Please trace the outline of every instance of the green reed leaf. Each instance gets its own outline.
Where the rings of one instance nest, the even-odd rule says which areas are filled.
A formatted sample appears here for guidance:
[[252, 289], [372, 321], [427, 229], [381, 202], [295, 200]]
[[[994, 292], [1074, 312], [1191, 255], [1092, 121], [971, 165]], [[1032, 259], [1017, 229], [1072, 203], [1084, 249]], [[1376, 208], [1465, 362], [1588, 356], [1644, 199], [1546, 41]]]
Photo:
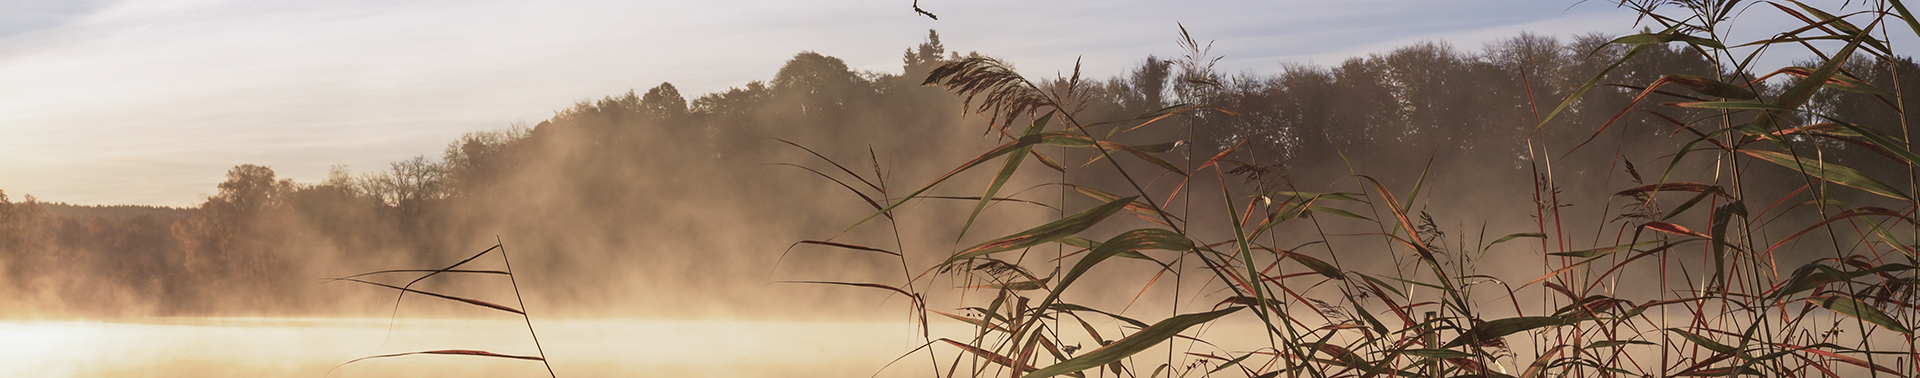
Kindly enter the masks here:
[[1302, 265], [1326, 277], [1337, 280], [1345, 280], [1339, 269], [1323, 261], [1303, 254], [1292, 252], [1286, 252], [1284, 257], [1289, 258]]
[[1737, 350], [1735, 348], [1712, 340], [1691, 332], [1676, 328], [1666, 329], [1695, 344], [1720, 354], [1730, 354]]
[[1667, 104], [1681, 107], [1711, 109], [1748, 110], [1774, 110], [1789, 111], [1793, 109], [1789, 108], [1784, 108], [1769, 104], [1756, 102], [1740, 101], [1705, 101], [1703, 102], [1689, 102], [1671, 103]]
[[1913, 221], [1900, 212], [1889, 209], [1877, 207], [1862, 207], [1841, 212], [1819, 222], [1813, 224], [1777, 241], [1767, 248], [1771, 251], [1831, 223], [1855, 217], [1870, 216], [1886, 216]]
[[1680, 85], [1700, 94], [1729, 99], [1742, 100], [1758, 98], [1756, 94], [1751, 90], [1745, 87], [1730, 84], [1709, 78], [1697, 76], [1676, 74], [1667, 76], [1668, 82]]
[[1571, 319], [1548, 316], [1534, 316], [1530, 317], [1519, 317], [1500, 319], [1486, 322], [1478, 325], [1447, 343], [1440, 348], [1450, 348], [1468, 345], [1477, 345], [1515, 333], [1540, 328], [1575, 324], [1582, 319]]
[[[972, 210], [967, 220], [961, 229], [956, 239], [963, 238], [970, 227], [976, 220], [978, 216], [1017, 170], [1034, 146], [1030, 144], [1015, 149], [1009, 153], [1002, 168], [992, 181], [979, 201]], [[1022, 134], [1022, 138], [1036, 135], [1043, 131], [1054, 113], [1049, 111], [1047, 114], [1036, 118], [1028, 129]]]
[[850, 231], [869, 221], [886, 214], [896, 208], [916, 198], [920, 195], [959, 174], [994, 158], [1037, 144], [1047, 142], [1052, 133], [1043, 133], [1043, 134], [1023, 136], [1014, 141], [1003, 144], [964, 163], [922, 187], [898, 199], [881, 209], [846, 228], [842, 233]]
[[948, 264], [958, 261], [999, 252], [1021, 249], [1058, 240], [1085, 230], [1113, 215], [1131, 203], [1137, 197], [1126, 197], [1109, 202], [1025, 231], [979, 244], [962, 251], [942, 263]]
[[1468, 358], [1473, 356], [1472, 354], [1460, 351], [1448, 349], [1409, 349], [1400, 351], [1401, 354], [1426, 358], [1437, 358], [1441, 359], [1456, 358]]
[[1486, 245], [1487, 249], [1495, 245], [1521, 238], [1534, 238], [1543, 239], [1548, 238], [1546, 234], [1539, 232], [1529, 232], [1525, 233], [1515, 233], [1504, 236]]
[[1070, 303], [1056, 303], [1051, 306], [1052, 308], [1064, 311], [1081, 312], [1091, 312], [1101, 314], [1128, 324], [1138, 328], [1147, 328], [1151, 325], [1138, 320], [1104, 311]]
[[1835, 163], [1810, 160], [1780, 152], [1742, 149], [1740, 152], [1802, 173], [1822, 180], [1867, 191], [1876, 194], [1904, 201], [1914, 201], [1911, 197], [1888, 185], [1875, 180], [1861, 172]]
[[1516, 378], [1537, 378], [1542, 376], [1546, 370], [1551, 364], [1553, 357], [1557, 355], [1559, 351], [1565, 347], [1564, 344], [1553, 348], [1543, 353], [1520, 375]]
[[1032, 372], [1023, 376], [1027, 378], [1043, 378], [1095, 368], [1133, 355], [1174, 337], [1187, 328], [1214, 320], [1240, 310], [1246, 307], [1234, 307], [1210, 312], [1180, 315], [1160, 321], [1151, 326], [1108, 345], [1071, 359]]
[[1682, 34], [1670, 29], [1660, 33], [1643, 33], [1619, 37], [1609, 42], [1612, 44], [1635, 45], [1635, 46], [1661, 44], [1678, 41], [1690, 44], [1718, 49], [1726, 49], [1724, 45], [1715, 40]]
[[1192, 241], [1183, 235], [1167, 229], [1150, 228], [1133, 230], [1116, 235], [1092, 250], [1078, 261], [1066, 274], [1059, 283], [1041, 303], [1044, 306], [1051, 303], [1073, 283], [1094, 266], [1110, 258], [1126, 252], [1134, 252], [1151, 249], [1177, 251], [1185, 251], [1194, 248]]
[[[1774, 124], [1783, 119], [1787, 110], [1780, 109], [1797, 109], [1812, 97], [1816, 90], [1824, 86], [1829, 80], [1867, 37], [1865, 32], [1857, 33], [1854, 39], [1815, 70], [1799, 81], [1795, 83], [1770, 103], [1779, 109], [1769, 111], [1755, 119], [1754, 123], [1759, 129], [1766, 130], [1771, 129]], [[1877, 20], [1869, 28], [1879, 24]]]
[[1920, 155], [1909, 150], [1888, 136], [1877, 131], [1833, 119], [1833, 124], [1842, 129], [1853, 133], [1865, 139], [1867, 143], [1898, 156], [1908, 166], [1920, 165]]
[[1617, 347], [1629, 345], [1658, 345], [1650, 342], [1638, 340], [1604, 340], [1591, 343], [1582, 349], [1592, 349]]
[[1789, 0], [1806, 12], [1813, 15], [1821, 21], [1835, 27], [1838, 31], [1844, 35], [1858, 35], [1865, 39], [1864, 43], [1876, 49], [1885, 53], [1891, 54], [1892, 50], [1884, 43], [1877, 39], [1872, 38], [1870, 33], [1867, 33], [1857, 26], [1847, 21], [1843, 18], [1838, 17], [1819, 9], [1811, 7], [1797, 1]]
[[1920, 19], [1916, 19], [1914, 15], [1904, 5], [1900, 0], [1891, 0], [1890, 2], [1892, 6], [1900, 16], [1901, 19], [1905, 20], [1916, 35], [1920, 35]]
[[[1645, 34], [1623, 37], [1614, 40], [1609, 44], [1624, 44], [1633, 46], [1622, 56], [1593, 76], [1574, 91], [1543, 118], [1539, 119], [1536, 130], [1541, 127], [1568, 108], [1607, 75], [1628, 61], [1646, 51], [1652, 43], [1628, 43], [1635, 40], [1629, 37], [1641, 36]], [[1675, 29], [1669, 28], [1665, 33], [1671, 33]]]
[[1829, 310], [1871, 323], [1899, 333], [1911, 335], [1913, 332], [1898, 321], [1876, 307], [1861, 302], [1851, 297], [1835, 295], [1836, 296], [1818, 296], [1807, 298], [1806, 300]]

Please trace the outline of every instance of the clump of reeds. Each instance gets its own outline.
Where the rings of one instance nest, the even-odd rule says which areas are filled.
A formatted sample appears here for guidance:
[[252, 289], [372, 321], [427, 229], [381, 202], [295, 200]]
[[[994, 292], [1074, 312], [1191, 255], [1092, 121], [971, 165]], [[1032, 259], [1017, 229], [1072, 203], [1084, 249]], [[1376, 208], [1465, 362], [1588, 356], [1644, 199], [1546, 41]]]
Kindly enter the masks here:
[[[389, 333], [407, 294], [418, 294], [440, 299], [458, 302], [483, 308], [511, 313], [522, 317], [536, 349], [536, 355], [510, 355], [479, 350], [457, 349], [431, 350], [373, 355], [359, 358], [336, 365], [333, 370], [346, 365], [365, 360], [420, 355], [453, 355], [540, 361], [550, 373], [550, 377], [556, 377], [543, 351], [525, 308], [524, 300], [520, 293], [503, 243], [497, 243], [491, 247], [453, 264], [437, 269], [406, 269], [384, 270], [326, 279], [327, 282], [354, 282], [394, 290], [396, 295], [389, 321]], [[499, 304], [482, 300], [413, 288], [416, 284], [443, 274], [452, 275], [495, 275], [507, 277], [513, 288], [518, 307]], [[489, 254], [497, 254], [506, 267], [502, 270], [459, 269], [465, 265]], [[403, 285], [395, 285], [370, 280], [374, 277], [402, 274], [419, 274]]]
[[[994, 121], [1004, 142], [904, 196], [889, 194], [877, 169], [871, 179], [816, 153], [851, 179], [815, 171], [857, 194], [874, 210], [853, 227], [884, 217], [890, 222], [903, 204], [922, 199], [957, 199], [977, 202], [960, 228], [963, 235], [991, 202], [1040, 204], [1000, 194], [1030, 156], [1052, 170], [1097, 169], [1127, 185], [1117, 194], [1060, 180], [1049, 183], [1084, 194], [1099, 204], [1068, 214], [1065, 198], [1050, 207], [1063, 210], [1056, 220], [946, 253], [916, 274], [908, 267], [906, 247], [884, 248], [830, 239], [800, 243], [877, 253], [900, 261], [904, 283], [801, 281], [882, 289], [909, 297], [935, 375], [943, 374], [935, 347], [955, 348], [944, 375], [1043, 377], [1058, 375], [1175, 376], [1218, 374], [1270, 377], [1820, 376], [1920, 377], [1920, 353], [1912, 327], [1920, 324], [1920, 226], [1915, 171], [1920, 163], [1904, 123], [1898, 136], [1820, 114], [1805, 106], [1818, 90], [1870, 93], [1899, 110], [1902, 88], [1877, 88], [1840, 68], [1860, 55], [1890, 56], [1889, 33], [1920, 32], [1920, 24], [1900, 1], [1867, 3], [1866, 10], [1835, 14], [1797, 2], [1764, 3], [1806, 25], [1736, 47], [1720, 38], [1741, 1], [1623, 1], [1661, 29], [1613, 39], [1627, 53], [1534, 121], [1543, 129], [1623, 63], [1656, 45], [1683, 44], [1725, 73], [1713, 77], [1667, 74], [1650, 83], [1632, 83], [1634, 105], [1653, 98], [1679, 98], [1665, 106], [1713, 111], [1710, 117], [1679, 119], [1653, 112], [1679, 135], [1693, 135], [1659, 170], [1644, 172], [1625, 162], [1635, 184], [1612, 194], [1628, 204], [1613, 243], [1580, 248], [1560, 224], [1563, 203], [1546, 150], [1532, 161], [1535, 225], [1470, 245], [1448, 236], [1415, 202], [1428, 178], [1423, 172], [1412, 189], [1396, 189], [1364, 173], [1315, 193], [1253, 177], [1266, 172], [1238, 146], [1177, 165], [1162, 157], [1180, 144], [1132, 145], [1113, 142], [1118, 135], [1149, 128], [1179, 128], [1179, 116], [1229, 110], [1182, 104], [1116, 122], [1082, 122], [1071, 108], [1074, 79], [1052, 87], [1037, 86], [993, 58], [951, 61], [926, 80], [961, 93]], [[1211, 291], [1176, 291], [1176, 303], [1213, 303], [1210, 308], [1151, 321], [1134, 320], [1119, 310], [1075, 303], [1066, 291], [1095, 267], [1131, 260], [1158, 267], [1151, 277], [1127, 277], [1149, 285], [1196, 263]], [[1404, 262], [1390, 271], [1356, 271], [1305, 253], [1300, 247], [1323, 244], [1338, 257], [1328, 226], [1336, 221], [1364, 229]], [[1254, 324], [1268, 341], [1260, 348], [1148, 356], [1141, 352], [1177, 339], [1206, 345], [1187, 330], [1224, 321]], [[1472, 269], [1495, 245], [1535, 241], [1543, 275], [1498, 278]], [[1749, 66], [1767, 47], [1803, 46], [1819, 57], [1816, 65], [1773, 70], [1798, 79], [1780, 90], [1766, 90]], [[1816, 139], [1863, 146], [1906, 168], [1907, 177], [1878, 177], [1824, 160]], [[977, 196], [931, 196], [929, 190], [996, 159], [1003, 160]], [[957, 291], [986, 293], [951, 313], [928, 307], [934, 275], [963, 280]], [[1824, 234], [1830, 256], [1797, 266], [1780, 266], [1772, 252]], [[1616, 292], [1627, 267], [1660, 269], [1658, 292]], [[970, 339], [935, 338], [925, 329], [929, 313], [974, 326]], [[1190, 220], [1170, 209], [1220, 205], [1224, 218]], [[1787, 182], [1750, 179], [1749, 166], [1786, 169], [1795, 179]], [[1068, 165], [1065, 152], [1048, 156], [1039, 147], [1087, 150], [1088, 164]], [[1054, 259], [1036, 259], [1029, 249], [1057, 245], [1069, 251]], [[1696, 181], [1677, 181], [1684, 167], [1722, 173]], [[1193, 67], [1210, 62], [1182, 30]], [[1133, 330], [1125, 335], [1104, 334], [1093, 324], [1118, 322]], [[1816, 215], [1810, 223], [1790, 226], [1789, 210]], [[1307, 239], [1277, 231], [1288, 224], [1311, 230]], [[1599, 133], [1630, 113], [1624, 110], [1592, 131]], [[1171, 178], [1172, 187], [1147, 185], [1145, 178]], [[1220, 193], [1192, 193], [1202, 183], [1218, 186]], [[1541, 303], [1522, 306], [1520, 297], [1537, 294]], [[1068, 338], [1098, 341], [1084, 350]], [[1123, 156], [1146, 164], [1121, 164]]]

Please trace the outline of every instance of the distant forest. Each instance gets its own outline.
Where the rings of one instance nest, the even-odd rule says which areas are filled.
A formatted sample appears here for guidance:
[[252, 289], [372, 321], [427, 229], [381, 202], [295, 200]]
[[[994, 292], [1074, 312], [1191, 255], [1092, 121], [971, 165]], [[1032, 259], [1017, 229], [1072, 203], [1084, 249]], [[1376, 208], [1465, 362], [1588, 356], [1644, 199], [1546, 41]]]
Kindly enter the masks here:
[[[741, 299], [692, 300], [651, 286], [755, 289], [759, 283], [701, 273], [703, 265], [738, 265], [737, 272], [766, 272], [769, 259], [797, 238], [830, 236], [852, 219], [828, 215], [872, 210], [815, 175], [782, 164], [808, 162], [812, 155], [782, 140], [854, 166], [900, 176], [892, 185], [912, 187], [966, 159], [970, 147], [1003, 139], [953, 93], [921, 84], [932, 68], [968, 55], [948, 51], [931, 31], [925, 43], [905, 50], [900, 73], [852, 71], [841, 59], [807, 51], [795, 55], [770, 79], [688, 99], [670, 84], [578, 103], [535, 125], [468, 133], [436, 156], [423, 155], [361, 174], [339, 167], [323, 181], [300, 183], [278, 177], [271, 167], [246, 164], [233, 167], [206, 202], [189, 209], [78, 207], [0, 193], [0, 299], [32, 309], [7, 316], [66, 314], [109, 316], [324, 313], [332, 310], [316, 279], [385, 268], [436, 266], [491, 246], [499, 235], [514, 252], [540, 256], [513, 265], [537, 278], [535, 295], [548, 303], [589, 307], [610, 297], [656, 307], [636, 311], [669, 315], [715, 314], [756, 306]], [[1234, 112], [1181, 115], [1179, 131], [1128, 136], [1140, 142], [1188, 141], [1161, 154], [1209, 156], [1236, 144], [1251, 168], [1299, 182], [1323, 183], [1357, 171], [1409, 182], [1428, 166], [1473, 173], [1473, 180], [1529, 182], [1528, 159], [1557, 158], [1581, 144], [1568, 179], [1605, 175], [1620, 155], [1644, 168], [1662, 165], [1653, 151], [1668, 151], [1693, 136], [1672, 121], [1707, 116], [1657, 104], [1682, 100], [1683, 92], [1654, 95], [1602, 130], [1658, 74], [1723, 75], [1714, 66], [1678, 46], [1651, 49], [1613, 72], [1548, 126], [1536, 129], [1537, 120], [1624, 52], [1603, 34], [1561, 38], [1524, 34], [1474, 49], [1428, 41], [1329, 65], [1279, 64], [1277, 72], [1215, 73], [1204, 57], [1146, 57], [1123, 74], [1101, 79], [1046, 78], [1040, 86], [1074, 99], [1078, 120], [1120, 120], [1178, 103], [1200, 103]], [[1808, 107], [1899, 135], [1899, 111], [1876, 96], [1827, 90]], [[1908, 57], [1849, 61], [1848, 73], [1889, 89], [1897, 66], [1905, 88], [1915, 88], [1920, 70]], [[1868, 170], [1900, 169], [1866, 157], [1874, 151], [1845, 145], [1824, 145], [1833, 160]], [[1791, 77], [1763, 81], [1762, 93], [1779, 90]], [[838, 261], [788, 262], [827, 268]], [[1075, 177], [1092, 185], [1111, 178]]]

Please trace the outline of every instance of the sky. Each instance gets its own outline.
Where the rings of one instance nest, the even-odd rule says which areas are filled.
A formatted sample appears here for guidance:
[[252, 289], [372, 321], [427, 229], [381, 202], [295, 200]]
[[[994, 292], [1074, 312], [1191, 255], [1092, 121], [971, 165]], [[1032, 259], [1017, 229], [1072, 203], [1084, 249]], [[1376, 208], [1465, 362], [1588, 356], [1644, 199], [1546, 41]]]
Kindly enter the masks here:
[[1627, 34], [1636, 30], [1633, 14], [1609, 1], [1546, 0], [1150, 1], [919, 0], [938, 20], [916, 15], [909, 0], [772, 1], [726, 0], [690, 1], [312, 0], [0, 0], [0, 188], [16, 202], [29, 193], [44, 202], [193, 206], [212, 194], [228, 169], [239, 164], [265, 165], [298, 182], [318, 182], [337, 164], [357, 174], [385, 170], [390, 162], [422, 155], [435, 158], [462, 133], [536, 124], [573, 103], [672, 83], [688, 98], [771, 77], [785, 61], [803, 50], [838, 57], [857, 70], [899, 73], [902, 53], [936, 28], [949, 51], [974, 51], [1011, 61], [1028, 77], [1045, 77], [1071, 71], [1077, 58], [1088, 76], [1108, 78], [1150, 55], [1177, 56], [1179, 25], [1213, 46], [1223, 71], [1267, 73], [1289, 63], [1328, 64], [1425, 40], [1446, 41], [1467, 52], [1525, 31], [1565, 39], [1592, 32]]

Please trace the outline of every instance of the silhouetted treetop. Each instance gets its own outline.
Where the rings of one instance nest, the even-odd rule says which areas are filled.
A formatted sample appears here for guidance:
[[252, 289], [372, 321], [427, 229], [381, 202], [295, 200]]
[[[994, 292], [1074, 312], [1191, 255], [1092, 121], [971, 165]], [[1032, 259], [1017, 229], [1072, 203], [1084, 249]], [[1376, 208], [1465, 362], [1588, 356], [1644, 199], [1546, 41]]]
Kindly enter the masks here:
[[640, 106], [642, 111], [655, 117], [659, 120], [675, 120], [685, 116], [688, 110], [687, 102], [671, 83], [663, 83], [651, 89], [640, 99]]

